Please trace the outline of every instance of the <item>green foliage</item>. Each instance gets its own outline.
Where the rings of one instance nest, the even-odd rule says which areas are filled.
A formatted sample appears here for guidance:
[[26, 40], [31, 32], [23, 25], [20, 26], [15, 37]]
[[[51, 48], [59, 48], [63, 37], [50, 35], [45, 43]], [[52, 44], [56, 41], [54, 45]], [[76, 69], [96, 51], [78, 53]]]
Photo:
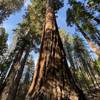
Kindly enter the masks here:
[[[33, 49], [35, 50], [33, 51], [38, 50], [38, 46], [40, 43], [40, 37], [43, 31], [42, 31], [44, 26], [43, 24], [45, 20], [46, 4], [46, 0], [32, 0], [32, 4], [28, 7], [28, 10], [24, 18], [23, 22], [18, 25], [18, 26], [14, 31], [14, 37], [13, 46], [15, 42], [14, 50], [11, 53], [8, 59], [4, 59], [2, 63], [0, 63], [0, 71], [4, 73], [7, 71], [8, 67], [13, 60], [12, 58], [15, 56], [16, 52], [16, 51], [20, 51], [20, 49], [24, 49], [21, 47], [24, 45], [30, 45], [31, 50]], [[61, 29], [59, 30], [63, 45], [67, 56], [66, 57], [70, 64], [69, 63], [70, 69], [71, 69], [74, 76], [77, 80], [77, 82], [79, 86], [79, 82], [85, 89], [85, 87], [88, 83], [90, 85], [94, 83], [91, 80], [93, 79], [93, 81], [97, 79], [94, 78], [95, 77], [94, 68], [92, 63], [91, 58], [89, 54], [84, 45], [83, 41], [77, 36], [75, 37], [65, 32], [65, 30]], [[91, 21], [94, 20], [94, 15], [93, 17], [91, 13], [88, 13], [88, 11], [81, 2], [76, 2], [76, 0], [69, 0], [69, 2], [71, 6], [67, 11], [67, 20], [66, 20], [68, 25], [72, 25], [78, 23], [83, 30], [95, 39], [96, 38], [97, 39], [96, 35], [93, 33], [98, 33], [98, 31]], [[26, 92], [29, 86], [30, 82], [29, 77], [30, 79], [30, 76], [32, 80], [33, 71], [34, 63], [31, 57], [30, 58], [26, 63], [26, 66], [28, 66], [27, 71], [24, 76], [25, 76], [24, 82], [23, 82], [20, 87], [23, 89], [19, 92], [18, 96], [19, 95], [21, 91], [21, 94], [23, 96], [27, 95], [22, 93], [24, 91]], [[4, 54], [7, 47], [6, 40], [7, 42], [7, 35], [4, 29], [2, 27], [0, 30], [0, 55], [2, 55]], [[11, 6], [6, 6], [8, 7], [5, 11], [10, 7], [11, 7], [11, 8], [8, 12], [8, 15], [4, 16], [6, 17], [11, 13], [17, 9], [19, 9], [23, 3], [18, 0], [17, 1], [15, 0], [13, 3], [8, 0], [8, 1], [3, 2], [6, 3], [3, 5], [7, 5], [11, 3]], [[59, 10], [63, 5], [63, 1], [65, 0], [54, 0], [54, 7], [55, 11]], [[100, 61], [96, 61], [95, 64], [97, 72], [98, 71], [100, 71]], [[15, 8], [12, 10], [12, 5], [14, 5]], [[88, 2], [94, 2], [94, 0], [92, 0]], [[0, 20], [2, 21], [3, 19], [2, 17]], [[24, 87], [21, 86], [25, 85], [24, 86]]]
[[4, 55], [2, 54], [5, 53], [7, 48], [7, 42], [6, 44], [7, 40], [8, 34], [6, 33], [4, 28], [2, 27], [0, 27], [0, 55]]
[[0, 0], [0, 23], [2, 23], [2, 21], [12, 13], [20, 9], [24, 3], [24, 0]]
[[[32, 5], [29, 6], [28, 11], [28, 18], [30, 22], [29, 26], [30, 24], [30, 27], [33, 27], [31, 28], [32, 30], [34, 26], [35, 32], [35, 33], [39, 34], [43, 33], [44, 24], [46, 23], [44, 23], [46, 11], [46, 5], [47, 1], [45, 0], [41, 0], [35, 1], [37, 0], [32, 0]], [[63, 0], [54, 0], [53, 2], [55, 11], [56, 11], [62, 7], [63, 5]]]
[[95, 65], [99, 70], [100, 72], [100, 59], [99, 59], [95, 61]]
[[[69, 34], [64, 31], [66, 30], [61, 29], [59, 30], [60, 34], [63, 44], [66, 54], [66, 56], [70, 70], [72, 71], [74, 78], [79, 87], [85, 91], [87, 91], [86, 89], [89, 87], [94, 86], [95, 83], [97, 87], [96, 81], [97, 82], [99, 82], [98, 79], [100, 71], [99, 66], [98, 68], [98, 64], [93, 64], [95, 63], [94, 62], [91, 58], [91, 57], [88, 52], [84, 44], [84, 41], [76, 35], [77, 36], [72, 36]], [[97, 65], [97, 67], [95, 66]]]
[[63, 8], [64, 2], [64, 0], [53, 0], [54, 5], [54, 9], [57, 10], [59, 10], [62, 6]]
[[100, 3], [100, 0], [88, 0], [88, 4], [89, 8], [93, 8], [95, 10], [100, 12], [100, 5], [99, 7]]
[[32, 5], [29, 6], [28, 11], [28, 21], [30, 22], [29, 26], [30, 25], [32, 32], [34, 28], [34, 33], [39, 34], [41, 34], [43, 30], [44, 21], [45, 19], [44, 20], [45, 16], [45, 12], [46, 8], [45, 9], [46, 5], [46, 1], [45, 0], [41, 0], [35, 1], [37, 0], [32, 0]]
[[[98, 24], [100, 23], [100, 19], [99, 18], [95, 16], [95, 12], [91, 11], [85, 6], [87, 5], [79, 1], [73, 0], [69, 0], [69, 4], [72, 5], [67, 9], [66, 16], [67, 18], [66, 19], [67, 25], [71, 26], [75, 25], [79, 31], [80, 32], [81, 32], [85, 39], [88, 41], [88, 40], [95, 43], [96, 45], [100, 46], [100, 42], [99, 41], [100, 37], [98, 27], [97, 29], [97, 24]], [[96, 24], [94, 22], [95, 20]]]

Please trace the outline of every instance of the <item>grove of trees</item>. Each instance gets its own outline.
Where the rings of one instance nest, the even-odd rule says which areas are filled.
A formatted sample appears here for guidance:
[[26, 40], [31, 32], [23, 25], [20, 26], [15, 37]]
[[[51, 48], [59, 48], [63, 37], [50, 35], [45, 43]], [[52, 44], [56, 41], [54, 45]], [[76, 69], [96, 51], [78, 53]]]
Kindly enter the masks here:
[[[9, 33], [7, 32], [5, 27], [2, 26], [4, 21], [12, 14], [19, 11], [23, 7], [27, 0], [0, 0], [0, 59], [0, 100], [100, 100], [100, 24], [100, 0], [30, 0], [31, 4], [29, 4], [24, 15], [22, 20], [13, 31], [13, 39], [10, 45], [7, 44]], [[65, 2], [67, 4], [66, 13], [66, 27], [74, 28], [76, 33], [72, 34], [67, 32], [66, 29], [58, 27], [58, 22], [55, 20], [61, 15], [57, 15], [59, 11], [65, 6]], [[36, 60], [37, 56], [38, 53], [38, 60]]]

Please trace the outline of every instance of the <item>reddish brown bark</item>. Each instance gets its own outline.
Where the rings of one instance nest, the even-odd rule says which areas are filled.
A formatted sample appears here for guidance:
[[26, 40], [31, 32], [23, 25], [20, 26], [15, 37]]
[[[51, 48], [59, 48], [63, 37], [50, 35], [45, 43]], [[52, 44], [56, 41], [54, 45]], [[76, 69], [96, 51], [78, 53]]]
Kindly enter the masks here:
[[46, 17], [45, 26], [45, 30], [43, 36], [41, 47], [40, 55], [36, 69], [34, 75], [33, 81], [30, 88], [28, 92], [28, 95], [30, 95], [30, 100], [65, 100], [78, 100], [80, 96], [82, 96], [81, 100], [86, 100], [83, 93], [82, 92], [77, 86], [75, 83], [69, 68], [68, 67], [66, 60], [66, 57], [61, 40], [59, 34], [56, 22], [54, 13], [53, 8], [49, 6], [48, 8], [47, 6]]

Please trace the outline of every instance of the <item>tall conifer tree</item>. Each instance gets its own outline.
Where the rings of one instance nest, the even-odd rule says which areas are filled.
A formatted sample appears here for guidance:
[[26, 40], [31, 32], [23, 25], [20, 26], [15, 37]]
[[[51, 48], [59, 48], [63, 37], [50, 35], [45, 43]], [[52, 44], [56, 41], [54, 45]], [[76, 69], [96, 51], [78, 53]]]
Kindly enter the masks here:
[[39, 59], [35, 70], [33, 81], [29, 90], [28, 95], [30, 95], [30, 100], [63, 100], [61, 99], [68, 100], [78, 100], [78, 99], [82, 100], [86, 100], [86, 99], [83, 93], [78, 87], [75, 83], [75, 82], [69, 68], [68, 67], [67, 60], [66, 62], [66, 57], [61, 40], [59, 34], [58, 29], [54, 12], [54, 1], [55, 1], [57, 4], [59, 0], [51, 0], [47, 0], [46, 14], [45, 23], [44, 32], [43, 34], [41, 46]]

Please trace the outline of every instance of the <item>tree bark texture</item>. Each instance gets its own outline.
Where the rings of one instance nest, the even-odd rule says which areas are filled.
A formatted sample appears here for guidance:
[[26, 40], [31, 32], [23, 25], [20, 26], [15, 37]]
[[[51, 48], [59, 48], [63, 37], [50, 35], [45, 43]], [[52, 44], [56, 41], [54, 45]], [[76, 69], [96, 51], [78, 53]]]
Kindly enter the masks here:
[[18, 53], [15, 58], [11, 66], [11, 70], [8, 77], [7, 78], [5, 82], [6, 85], [5, 86], [1, 92], [0, 96], [0, 100], [6, 100], [8, 95], [9, 91], [10, 88], [13, 83], [13, 81], [16, 75], [18, 68], [19, 70], [19, 64], [20, 66], [19, 62], [20, 64], [20, 60], [22, 56], [24, 49], [23, 47]]
[[[52, 7], [48, 6], [46, 12], [46, 14], [45, 27], [43, 36], [42, 41], [40, 53], [39, 59], [38, 61], [34, 75], [33, 81], [30, 88], [28, 92], [29, 97], [30, 96], [29, 100], [78, 100], [80, 97], [81, 94], [82, 98], [86, 98], [83, 95], [82, 91], [79, 89], [75, 83], [69, 68], [68, 67], [66, 59], [66, 57], [61, 40], [59, 34], [57, 26], [55, 17], [54, 12]], [[79, 99], [82, 100], [87, 100], [85, 99]], [[80, 94], [79, 92], [80, 90]]]
[[29, 54], [29, 48], [28, 46], [27, 50], [24, 51], [23, 56], [21, 59], [19, 68], [16, 76], [13, 81], [13, 83], [12, 83], [10, 88], [9, 91], [8, 96], [6, 100], [15, 100], [17, 91], [18, 89], [19, 83], [23, 72], [25, 63]]

